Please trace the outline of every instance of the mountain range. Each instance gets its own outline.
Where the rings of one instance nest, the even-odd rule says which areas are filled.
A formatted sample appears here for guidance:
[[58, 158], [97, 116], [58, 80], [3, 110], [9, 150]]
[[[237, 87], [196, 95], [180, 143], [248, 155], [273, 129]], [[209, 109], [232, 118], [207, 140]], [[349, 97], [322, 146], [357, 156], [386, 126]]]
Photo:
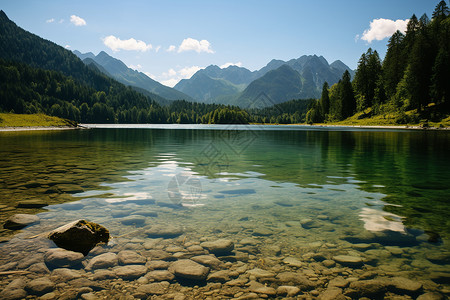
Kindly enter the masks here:
[[152, 79], [143, 73], [129, 68], [120, 60], [109, 55], [102, 50], [97, 56], [90, 52], [84, 54], [74, 49], [73, 53], [79, 57], [86, 65], [95, 65], [97, 69], [106, 75], [111, 77], [124, 84], [142, 89], [159, 96], [168, 100], [185, 100], [192, 101], [193, 99], [189, 96], [179, 91], [164, 85]]
[[174, 88], [190, 96], [197, 101], [205, 103], [216, 103], [237, 105], [241, 107], [252, 107], [260, 95], [264, 95], [269, 102], [267, 104], [278, 104], [293, 99], [319, 98], [325, 80], [330, 86], [338, 82], [341, 78], [343, 73], [347, 70], [353, 75], [353, 71], [342, 62], [338, 60], [330, 64], [324, 57], [315, 55], [306, 55], [288, 61], [272, 60], [264, 67], [253, 72], [243, 67], [233, 66], [222, 68], [212, 65], [195, 73], [191, 78], [181, 80]]
[[[124, 84], [135, 87], [141, 92], [150, 92], [149, 96], [164, 104], [164, 99], [173, 100], [181, 99], [203, 103], [213, 103], [239, 106], [245, 108], [270, 106], [294, 99], [307, 99], [320, 97], [322, 86], [325, 81], [331, 86], [339, 81], [346, 69], [353, 75], [353, 71], [342, 62], [338, 60], [330, 64], [324, 57], [315, 55], [306, 55], [287, 61], [273, 59], [265, 66], [259, 70], [251, 71], [245, 68], [232, 65], [226, 68], [221, 68], [215, 65], [211, 65], [196, 72], [191, 78], [182, 80], [173, 88], [168, 87], [150, 78], [143, 73], [129, 68], [121, 61], [101, 51], [97, 56], [90, 52], [84, 54], [76, 50], [72, 52], [79, 57], [86, 65], [93, 66], [103, 73]], [[258, 100], [262, 94], [265, 99], [264, 104]]]

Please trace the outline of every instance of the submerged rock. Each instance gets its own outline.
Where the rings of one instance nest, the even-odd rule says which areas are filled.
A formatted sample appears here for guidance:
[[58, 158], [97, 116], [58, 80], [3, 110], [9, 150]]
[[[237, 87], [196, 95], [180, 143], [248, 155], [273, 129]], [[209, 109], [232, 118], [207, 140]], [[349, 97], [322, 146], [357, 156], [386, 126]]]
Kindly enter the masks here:
[[80, 264], [84, 257], [81, 253], [67, 250], [63, 249], [56, 248], [49, 250], [45, 253], [44, 258], [45, 263], [51, 267], [61, 268], [66, 267], [72, 267]]
[[363, 260], [362, 258], [357, 256], [343, 255], [338, 255], [333, 257], [333, 260], [344, 266], [355, 267], [361, 267], [363, 264]]
[[233, 241], [225, 239], [218, 239], [220, 240], [204, 242], [200, 244], [200, 246], [206, 249], [210, 252], [217, 255], [224, 255], [228, 254], [234, 249], [234, 245]]
[[41, 296], [45, 294], [54, 290], [55, 286], [54, 282], [49, 279], [50, 278], [42, 277], [44, 278], [39, 278], [31, 281], [27, 284], [26, 289], [30, 294], [35, 295]]
[[39, 223], [40, 219], [38, 216], [29, 214], [15, 214], [7, 219], [3, 227], [6, 229], [14, 230], [18, 230], [30, 225], [34, 224]]
[[109, 240], [109, 230], [98, 224], [84, 220], [78, 220], [60, 227], [51, 232], [48, 237], [50, 240], [54, 241], [57, 246], [69, 250], [79, 252], [85, 255], [99, 243], [107, 243]]
[[31, 200], [23, 200], [18, 202], [16, 206], [18, 208], [40, 208], [44, 207], [48, 205], [47, 203], [41, 200], [37, 199], [33, 199]]
[[183, 259], [175, 262], [170, 266], [169, 271], [174, 272], [175, 276], [186, 279], [197, 280], [205, 280], [208, 274], [210, 269], [204, 266], [189, 259]]

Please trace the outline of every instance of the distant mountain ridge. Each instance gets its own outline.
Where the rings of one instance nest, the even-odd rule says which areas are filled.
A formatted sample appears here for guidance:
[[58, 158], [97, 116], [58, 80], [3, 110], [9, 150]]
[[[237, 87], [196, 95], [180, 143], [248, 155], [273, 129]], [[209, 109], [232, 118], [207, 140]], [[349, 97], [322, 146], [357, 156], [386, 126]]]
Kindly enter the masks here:
[[79, 57], [87, 65], [94, 62], [103, 68], [97, 68], [106, 75], [109, 76], [126, 85], [137, 87], [169, 100], [185, 100], [192, 101], [192, 98], [184, 93], [164, 85], [152, 79], [143, 73], [129, 68], [120, 60], [113, 57], [102, 51], [96, 56], [92, 53], [82, 53], [74, 49], [73, 53]]
[[199, 71], [190, 78], [181, 80], [174, 88], [185, 93], [200, 102], [238, 105], [242, 107], [250, 107], [257, 96], [263, 93], [268, 96], [273, 104], [276, 104], [295, 99], [319, 98], [325, 80], [330, 86], [339, 81], [346, 69], [353, 75], [354, 71], [338, 60], [329, 65], [324, 56], [310, 55], [304, 55], [299, 58], [286, 61], [273, 59], [264, 67], [253, 72], [243, 67], [231, 66], [223, 68], [213, 65]]

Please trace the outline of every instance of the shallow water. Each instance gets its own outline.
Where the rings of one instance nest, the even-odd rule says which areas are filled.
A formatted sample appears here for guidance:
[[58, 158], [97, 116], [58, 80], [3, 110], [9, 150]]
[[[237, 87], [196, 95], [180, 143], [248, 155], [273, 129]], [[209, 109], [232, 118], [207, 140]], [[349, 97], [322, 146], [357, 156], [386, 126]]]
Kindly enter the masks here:
[[[340, 254], [363, 256], [367, 265], [381, 274], [395, 274], [426, 281], [430, 290], [449, 291], [442, 274], [449, 271], [450, 197], [450, 133], [442, 131], [374, 130], [287, 126], [192, 126], [141, 126], [56, 132], [0, 132], [0, 212], [1, 224], [13, 213], [37, 213], [41, 222], [18, 232], [0, 229], [0, 236], [8, 237], [8, 242], [0, 244], [1, 264], [24, 259], [30, 252], [54, 246], [48, 242], [33, 243], [33, 237], [76, 219], [85, 219], [102, 224], [112, 232], [112, 246], [131, 243], [144, 244], [149, 239], [144, 230], [156, 225], [183, 227], [183, 236], [173, 240], [173, 244], [195, 243], [218, 238], [226, 238], [235, 241], [238, 251], [243, 238], [255, 238], [260, 245], [250, 253], [255, 261], [274, 256], [273, 245], [282, 249], [275, 256], [282, 257], [291, 256], [310, 262], [311, 253], [318, 253], [327, 258]], [[41, 209], [14, 208], [16, 201], [37, 198], [52, 204]], [[441, 259], [429, 259], [429, 254], [445, 257]], [[436, 280], [435, 272], [440, 272], [442, 276]], [[370, 246], [357, 246], [362, 243]]]

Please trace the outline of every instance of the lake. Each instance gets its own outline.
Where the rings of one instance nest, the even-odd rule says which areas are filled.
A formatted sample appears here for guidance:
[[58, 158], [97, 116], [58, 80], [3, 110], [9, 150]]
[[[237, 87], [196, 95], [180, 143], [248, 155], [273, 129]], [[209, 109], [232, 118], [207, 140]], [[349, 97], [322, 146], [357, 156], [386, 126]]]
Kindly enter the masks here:
[[[245, 282], [265, 283], [267, 287], [278, 288], [283, 272], [297, 272], [312, 284], [298, 293], [314, 297], [324, 292], [331, 281], [337, 278], [346, 281], [342, 293], [354, 297], [347, 283], [393, 278], [406, 278], [422, 284], [420, 291], [387, 287], [388, 293], [416, 295], [431, 291], [446, 295], [450, 294], [450, 131], [435, 131], [299, 126], [211, 125], [91, 125], [89, 130], [14, 132], [0, 132], [0, 214], [1, 224], [14, 213], [37, 214], [41, 222], [19, 231], [0, 229], [0, 271], [26, 271], [30, 273], [0, 277], [0, 288], [4, 288], [13, 278], [22, 278], [26, 281], [49, 273], [56, 284], [53, 267], [42, 264], [45, 251], [56, 246], [44, 237], [46, 232], [77, 219], [84, 219], [98, 223], [109, 229], [113, 238], [108, 245], [94, 249], [85, 259], [85, 264], [73, 268], [80, 276], [89, 278], [94, 271], [84, 269], [87, 262], [97, 255], [108, 252], [132, 251], [146, 258], [149, 271], [149, 261], [169, 261], [192, 257], [189, 252], [206, 241], [228, 239], [234, 243], [234, 252], [221, 258], [226, 270], [235, 272], [224, 279], [210, 280], [192, 288], [175, 278], [166, 289], [192, 296], [197, 294], [225, 297], [227, 288], [239, 287], [234, 295], [247, 293]], [[118, 294], [120, 287], [132, 295], [136, 286], [144, 283], [146, 277], [120, 280], [117, 287], [99, 290], [98, 295]], [[43, 208], [16, 208], [16, 202], [28, 199], [40, 199], [50, 205]], [[73, 286], [65, 281], [67, 285], [53, 288], [56, 295]], [[220, 283], [219, 291], [208, 294], [214, 281]], [[166, 252], [170, 257], [153, 257], [156, 250]], [[173, 235], [148, 233], [162, 228]], [[117, 275], [98, 282], [117, 283]], [[226, 283], [233, 280], [245, 280], [241, 286]], [[265, 270], [274, 274], [259, 277], [259, 270]]]

